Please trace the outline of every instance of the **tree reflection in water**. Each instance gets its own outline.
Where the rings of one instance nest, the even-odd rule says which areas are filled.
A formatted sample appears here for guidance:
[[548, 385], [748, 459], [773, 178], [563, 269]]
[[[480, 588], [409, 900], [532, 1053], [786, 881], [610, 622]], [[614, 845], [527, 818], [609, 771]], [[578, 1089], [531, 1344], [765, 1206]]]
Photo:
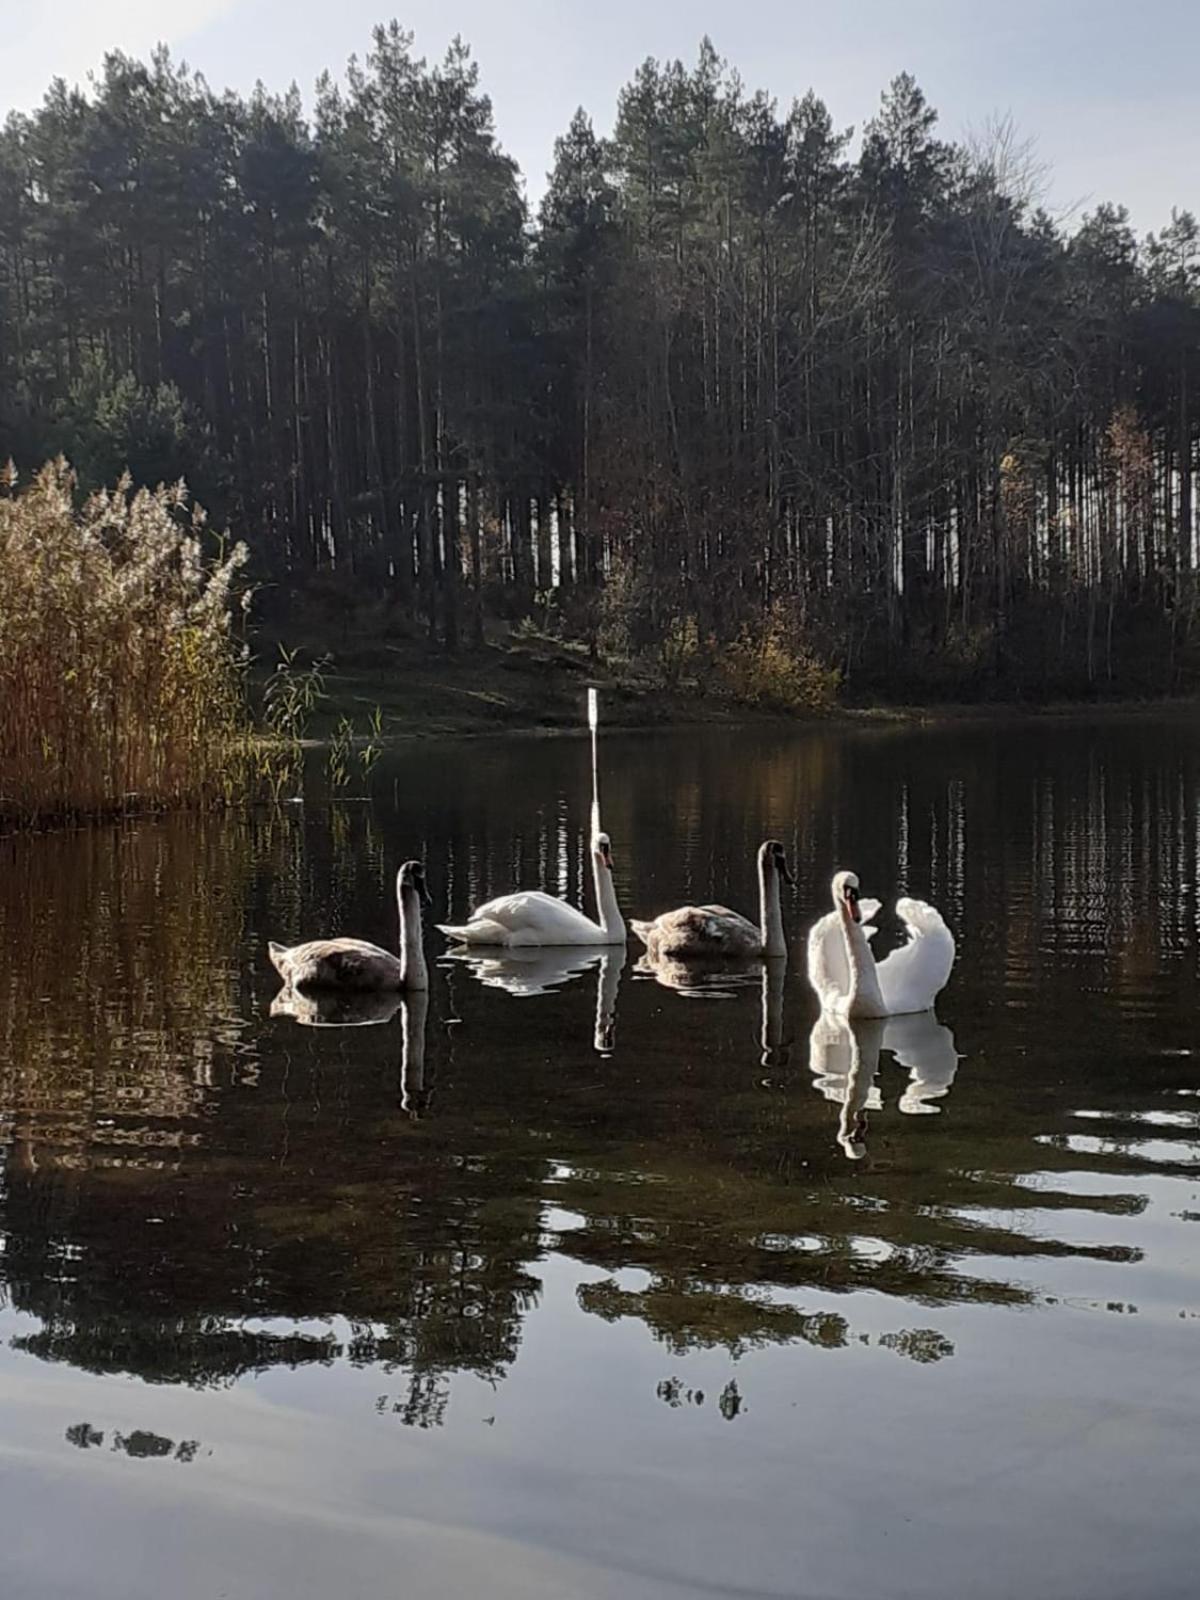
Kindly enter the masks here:
[[[423, 856], [446, 915], [522, 880], [578, 898], [586, 877], [587, 793], [565, 748], [512, 751], [430, 756], [427, 789], [377, 806], [142, 823], [0, 843], [0, 1215], [6, 1242], [0, 1276], [9, 1305], [37, 1320], [16, 1342], [40, 1358], [162, 1382], [216, 1385], [278, 1365], [379, 1367], [382, 1411], [418, 1426], [443, 1420], [456, 1372], [500, 1385], [515, 1362], [549, 1254], [578, 1273], [575, 1305], [595, 1319], [636, 1319], [671, 1353], [793, 1343], [832, 1353], [862, 1339], [928, 1366], [952, 1353], [937, 1307], [1038, 1304], [1027, 1262], [1069, 1256], [1123, 1265], [1142, 1247], [1062, 1237], [1057, 1211], [1136, 1218], [1140, 1111], [1178, 1088], [1196, 994], [1195, 934], [1181, 900], [1157, 896], [1154, 885], [1196, 881], [1195, 755], [1131, 742], [1102, 758], [1055, 735], [1007, 767], [988, 740], [958, 742], [942, 767], [912, 736], [795, 740], [765, 733], [735, 760], [726, 735], [637, 750], [606, 788], [606, 824], [622, 843], [620, 893], [630, 905], [745, 895], [741, 874], [767, 821], [800, 867], [795, 927], [848, 840], [871, 881], [919, 883], [953, 920], [963, 954], [937, 1019], [889, 1019], [878, 1037], [816, 1034], [802, 980], [758, 963], [740, 979], [624, 969], [613, 953], [514, 969], [441, 963], [424, 1010], [411, 996], [374, 1016], [271, 1006], [277, 985], [263, 954], [267, 933], [314, 925], [389, 941], [389, 883], [399, 845]], [[862, 1327], [861, 1289], [883, 1298], [895, 1315]], [[1100, 1176], [1083, 1191], [1068, 1180], [1084, 1161]], [[1158, 1032], [1147, 1054], [1144, 1027], [1152, 999]], [[787, 1043], [809, 1033], [809, 1061]], [[1166, 1147], [1187, 1131], [1156, 1129]]]

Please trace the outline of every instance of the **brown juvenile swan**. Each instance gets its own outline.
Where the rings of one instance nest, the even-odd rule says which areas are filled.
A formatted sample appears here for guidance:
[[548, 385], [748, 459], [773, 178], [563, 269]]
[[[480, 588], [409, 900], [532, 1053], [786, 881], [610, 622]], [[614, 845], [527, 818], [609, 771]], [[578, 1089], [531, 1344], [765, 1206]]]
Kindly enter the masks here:
[[333, 989], [346, 991], [427, 990], [430, 983], [422, 946], [421, 905], [431, 903], [420, 861], [406, 861], [396, 874], [400, 930], [400, 956], [369, 943], [351, 937], [312, 941], [288, 948], [273, 942], [268, 944], [269, 957], [284, 982], [294, 989]]
[[767, 839], [758, 850], [758, 870], [760, 889], [760, 926], [756, 926], [743, 916], [721, 905], [687, 906], [662, 914], [651, 922], [631, 921], [632, 930], [644, 944], [651, 961], [662, 958], [780, 956], [787, 955], [780, 903], [780, 881], [793, 882], [782, 843]]

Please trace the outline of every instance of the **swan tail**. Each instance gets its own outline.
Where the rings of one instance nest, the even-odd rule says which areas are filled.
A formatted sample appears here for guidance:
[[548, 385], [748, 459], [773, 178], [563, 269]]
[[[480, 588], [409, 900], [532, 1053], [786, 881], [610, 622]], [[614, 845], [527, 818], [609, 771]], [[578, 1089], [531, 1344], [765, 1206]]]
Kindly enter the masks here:
[[631, 919], [629, 925], [632, 932], [644, 945], [648, 945], [650, 932], [653, 926], [652, 922]]
[[268, 955], [273, 965], [282, 978], [286, 979], [288, 975], [288, 948], [274, 941], [268, 941]]

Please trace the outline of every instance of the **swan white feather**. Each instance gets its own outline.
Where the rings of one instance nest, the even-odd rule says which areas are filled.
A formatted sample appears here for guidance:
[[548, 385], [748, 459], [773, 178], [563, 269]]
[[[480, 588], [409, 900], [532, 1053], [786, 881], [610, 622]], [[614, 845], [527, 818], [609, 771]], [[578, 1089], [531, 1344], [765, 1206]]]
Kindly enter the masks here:
[[599, 832], [592, 842], [593, 873], [599, 920], [594, 921], [567, 903], [542, 891], [520, 891], [495, 898], [478, 907], [463, 925], [437, 925], [447, 937], [459, 943], [491, 947], [584, 946], [600, 947], [626, 944], [626, 929], [618, 908], [612, 876], [611, 844], [607, 835]]
[[[808, 976], [824, 1010], [854, 1017], [883, 1017], [928, 1011], [949, 979], [955, 955], [955, 941], [941, 914], [927, 902], [905, 897], [898, 900], [895, 909], [905, 929], [906, 941], [877, 963], [867, 943], [875, 931], [854, 918], [854, 909], [863, 921], [877, 915], [880, 902], [857, 898], [857, 879], [853, 873], [839, 873], [832, 882], [836, 910], [821, 918], [810, 931], [808, 941]], [[852, 950], [859, 969], [857, 982], [852, 971]]]

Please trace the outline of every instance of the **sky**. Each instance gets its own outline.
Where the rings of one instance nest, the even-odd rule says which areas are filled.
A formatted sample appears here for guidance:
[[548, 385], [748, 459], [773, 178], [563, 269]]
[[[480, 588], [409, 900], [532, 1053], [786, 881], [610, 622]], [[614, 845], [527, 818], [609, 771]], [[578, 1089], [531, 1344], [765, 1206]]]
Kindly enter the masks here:
[[144, 57], [160, 40], [217, 88], [251, 89], [257, 80], [277, 91], [296, 81], [309, 105], [314, 81], [325, 67], [339, 74], [351, 54], [365, 55], [373, 25], [394, 15], [414, 34], [417, 54], [437, 59], [457, 32], [470, 45], [493, 103], [498, 140], [520, 164], [534, 205], [543, 191], [555, 140], [582, 104], [601, 133], [611, 130], [619, 90], [645, 57], [693, 59], [705, 33], [751, 89], [765, 88], [784, 106], [811, 87], [826, 102], [838, 127], [863, 127], [893, 76], [909, 70], [939, 113], [942, 136], [958, 138], [1009, 115], [1047, 169], [1046, 204], [1070, 222], [1105, 200], [1125, 204], [1139, 233], [1165, 225], [1173, 207], [1200, 212], [1200, 101], [1194, 85], [1200, 50], [1200, 6], [1193, 0], [969, 0], [597, 0], [408, 0], [401, 11], [382, 0], [118, 0], [0, 0], [0, 37], [5, 41], [0, 113], [34, 108], [53, 75], [82, 83], [111, 47]]

